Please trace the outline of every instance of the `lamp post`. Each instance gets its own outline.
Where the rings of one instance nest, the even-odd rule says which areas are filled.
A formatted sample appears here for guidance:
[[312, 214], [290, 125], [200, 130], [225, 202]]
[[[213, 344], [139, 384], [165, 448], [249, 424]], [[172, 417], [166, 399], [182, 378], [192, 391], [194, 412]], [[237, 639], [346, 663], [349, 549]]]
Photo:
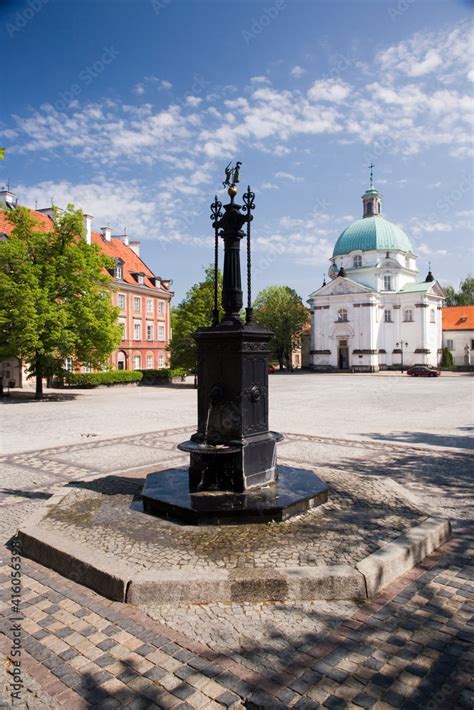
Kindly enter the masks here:
[[406, 342], [401, 341], [396, 343], [396, 347], [400, 349], [401, 355], [401, 371], [403, 374], [404, 361], [403, 357], [404, 349], [408, 347], [408, 343]]

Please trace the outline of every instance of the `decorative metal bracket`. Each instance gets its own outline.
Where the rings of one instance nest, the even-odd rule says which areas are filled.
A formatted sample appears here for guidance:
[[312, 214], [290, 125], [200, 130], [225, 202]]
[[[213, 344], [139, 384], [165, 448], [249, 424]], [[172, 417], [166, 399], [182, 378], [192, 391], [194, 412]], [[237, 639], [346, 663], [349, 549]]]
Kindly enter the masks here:
[[217, 326], [219, 322], [218, 293], [218, 247], [219, 225], [219, 221], [222, 217], [222, 204], [218, 199], [216, 194], [215, 199], [213, 203], [210, 204], [211, 214], [210, 219], [213, 220], [212, 226], [213, 226], [215, 232], [214, 277], [214, 304], [212, 316], [212, 325]]
[[247, 296], [246, 323], [248, 324], [252, 322], [253, 315], [251, 285], [251, 222], [253, 218], [251, 211], [255, 209], [255, 202], [254, 204], [255, 195], [248, 186], [247, 191], [242, 197], [244, 204], [241, 211], [247, 215]]

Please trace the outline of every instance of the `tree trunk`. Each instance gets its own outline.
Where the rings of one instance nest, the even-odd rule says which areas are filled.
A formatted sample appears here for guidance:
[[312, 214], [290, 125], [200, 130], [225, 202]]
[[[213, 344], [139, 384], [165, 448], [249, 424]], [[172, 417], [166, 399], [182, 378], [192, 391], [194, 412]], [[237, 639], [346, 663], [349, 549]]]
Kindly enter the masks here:
[[42, 370], [37, 364], [36, 369], [36, 384], [35, 399], [38, 400], [42, 399], [43, 395], [43, 381]]

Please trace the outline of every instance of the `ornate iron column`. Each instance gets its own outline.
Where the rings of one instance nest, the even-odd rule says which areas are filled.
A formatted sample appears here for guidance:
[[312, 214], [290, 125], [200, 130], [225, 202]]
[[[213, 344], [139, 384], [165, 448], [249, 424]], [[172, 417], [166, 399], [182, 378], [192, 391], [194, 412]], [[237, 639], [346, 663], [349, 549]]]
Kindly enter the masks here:
[[[198, 329], [193, 335], [198, 345], [198, 424], [196, 434], [177, 448], [190, 453], [190, 469], [178, 469], [148, 476], [142, 495], [146, 512], [180, 518], [189, 522], [262, 522], [266, 520], [281, 520], [327, 500], [327, 487], [310, 471], [283, 467], [277, 468], [276, 444], [283, 436], [268, 429], [268, 361], [272, 332], [252, 321], [250, 227], [255, 196], [249, 187], [243, 197], [244, 207], [235, 203], [240, 163], [234, 167], [227, 166], [225, 183], [230, 199], [222, 215], [217, 195], [211, 206], [211, 217], [214, 230], [215, 276], [213, 326]], [[218, 323], [217, 292], [218, 235], [224, 240], [224, 258], [222, 303], [225, 314]], [[241, 317], [243, 299], [240, 264], [240, 241], [247, 235], [247, 301], [245, 325]], [[247, 234], [241, 228], [247, 224]], [[285, 479], [279, 482], [280, 472]]]

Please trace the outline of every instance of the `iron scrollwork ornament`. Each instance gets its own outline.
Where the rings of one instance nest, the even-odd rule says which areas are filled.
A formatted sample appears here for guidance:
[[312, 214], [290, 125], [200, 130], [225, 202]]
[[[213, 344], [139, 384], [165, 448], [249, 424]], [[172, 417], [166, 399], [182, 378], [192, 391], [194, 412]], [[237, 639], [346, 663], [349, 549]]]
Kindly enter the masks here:
[[244, 204], [242, 208], [242, 212], [247, 215], [247, 297], [246, 320], [247, 324], [252, 322], [253, 313], [252, 304], [251, 279], [251, 222], [253, 219], [251, 212], [255, 209], [255, 205], [254, 201], [255, 197], [255, 193], [251, 191], [250, 186], [248, 186], [247, 191], [242, 197]]
[[210, 219], [213, 220], [212, 225], [215, 231], [214, 258], [214, 304], [212, 318], [212, 325], [215, 326], [219, 323], [218, 294], [218, 243], [219, 221], [222, 217], [222, 204], [218, 199], [216, 194], [215, 199], [213, 203], [210, 204], [211, 214]]

